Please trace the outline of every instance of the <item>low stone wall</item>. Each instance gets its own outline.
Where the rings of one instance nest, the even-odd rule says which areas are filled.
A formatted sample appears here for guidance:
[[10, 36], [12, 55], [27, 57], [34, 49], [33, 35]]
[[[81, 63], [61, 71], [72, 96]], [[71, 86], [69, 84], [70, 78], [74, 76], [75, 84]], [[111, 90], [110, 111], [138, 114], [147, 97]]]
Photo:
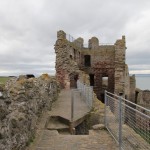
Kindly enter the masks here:
[[146, 108], [150, 109], [150, 90], [144, 90], [136, 89], [137, 96], [137, 100], [136, 100], [138, 105], [140, 105]]
[[53, 102], [54, 101], [56, 100], [59, 92], [59, 88], [58, 84], [54, 78], [52, 78], [45, 74], [38, 78], [33, 78], [27, 79], [23, 76], [21, 76], [17, 79], [13, 79], [7, 82], [2, 92], [2, 96], [0, 96], [0, 149], [3, 150], [24, 150], [27, 145], [33, 140], [36, 129], [36, 127], [38, 119], [44, 110], [50, 110]]

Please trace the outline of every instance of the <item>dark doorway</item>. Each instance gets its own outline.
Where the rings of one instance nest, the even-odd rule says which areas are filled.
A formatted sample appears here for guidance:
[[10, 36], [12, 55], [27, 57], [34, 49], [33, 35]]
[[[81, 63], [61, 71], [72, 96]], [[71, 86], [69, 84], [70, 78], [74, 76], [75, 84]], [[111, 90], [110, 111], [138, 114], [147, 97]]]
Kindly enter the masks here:
[[90, 86], [94, 86], [94, 74], [89, 74], [90, 80]]
[[104, 103], [105, 101], [105, 97], [103, 92], [101, 95], [101, 102]]
[[91, 56], [89, 55], [84, 55], [84, 63], [85, 67], [90, 67], [91, 65]]
[[71, 74], [70, 77], [70, 88], [77, 88], [77, 85], [78, 75], [74, 74], [76, 75]]

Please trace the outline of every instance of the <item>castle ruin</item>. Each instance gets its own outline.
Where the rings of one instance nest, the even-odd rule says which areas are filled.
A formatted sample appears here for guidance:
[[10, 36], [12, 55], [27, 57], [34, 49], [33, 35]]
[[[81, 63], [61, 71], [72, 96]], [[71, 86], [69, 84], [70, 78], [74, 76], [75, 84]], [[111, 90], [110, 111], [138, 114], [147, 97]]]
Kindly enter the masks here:
[[[73, 40], [71, 36], [67, 37], [68, 35], [63, 31], [61, 30], [57, 32], [57, 40], [55, 44], [56, 62], [56, 76], [58, 80], [63, 88], [68, 88], [68, 86], [75, 89], [77, 80], [81, 78], [80, 74], [84, 73], [89, 80], [89, 85], [93, 87], [96, 94], [99, 99], [104, 103], [104, 91], [106, 90], [112, 93], [122, 96], [127, 99], [130, 99], [130, 101], [135, 102], [135, 98], [136, 94], [135, 95], [136, 85], [135, 76], [129, 76], [128, 66], [126, 63], [126, 48], [127, 50], [125, 36], [122, 36], [122, 38], [117, 40], [114, 44], [110, 45], [106, 44], [101, 44], [98, 38], [92, 37], [88, 42], [88, 47], [84, 47], [84, 41], [81, 37], [75, 40]], [[83, 80], [82, 78], [82, 82], [86, 82]]]

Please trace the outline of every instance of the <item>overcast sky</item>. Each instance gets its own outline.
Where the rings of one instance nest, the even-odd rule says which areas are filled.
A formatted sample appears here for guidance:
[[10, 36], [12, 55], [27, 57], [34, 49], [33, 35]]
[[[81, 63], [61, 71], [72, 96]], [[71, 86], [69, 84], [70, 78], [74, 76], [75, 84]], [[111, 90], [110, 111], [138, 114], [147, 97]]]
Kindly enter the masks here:
[[58, 30], [63, 30], [67, 33], [72, 35], [74, 38], [83, 37], [85, 40], [85, 45], [90, 37], [95, 36], [99, 38], [100, 43], [115, 43], [115, 41], [125, 35], [127, 48], [126, 54], [127, 58], [126, 61], [129, 66], [130, 73], [146, 74], [150, 74], [150, 0], [0, 0], [0, 76], [7, 75], [12, 75], [27, 74], [31, 73], [37, 75], [44, 73], [55, 74], [55, 59], [54, 46], [56, 39], [56, 34]]

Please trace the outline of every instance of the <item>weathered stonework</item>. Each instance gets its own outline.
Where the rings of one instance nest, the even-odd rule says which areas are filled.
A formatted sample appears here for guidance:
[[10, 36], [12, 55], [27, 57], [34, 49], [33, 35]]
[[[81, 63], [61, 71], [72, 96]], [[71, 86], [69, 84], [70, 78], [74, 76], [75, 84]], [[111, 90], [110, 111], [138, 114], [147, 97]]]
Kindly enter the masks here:
[[[134, 102], [135, 100], [135, 91], [136, 81], [129, 77], [128, 67], [125, 62], [126, 49], [126, 45], [125, 36], [122, 36], [122, 39], [116, 40], [115, 44], [109, 45], [102, 45], [96, 37], [93, 37], [89, 40], [88, 47], [83, 47], [83, 39], [79, 38], [73, 41], [66, 38], [66, 33], [62, 30], [57, 32], [57, 40], [55, 45], [56, 59], [56, 76], [62, 87], [65, 88], [69, 86], [71, 87], [76, 87], [76, 81], [81, 78], [81, 72], [84, 72], [89, 79], [90, 85], [94, 87], [94, 90], [98, 98], [103, 101], [104, 97], [104, 91], [106, 90], [129, 99]], [[107, 81], [104, 80], [104, 77], [107, 78]]]
[[146, 108], [150, 109], [150, 91], [149, 90], [145, 90], [143, 91], [139, 89], [136, 89], [136, 99], [137, 99], [136, 103]]
[[72, 81], [70, 85], [70, 80], [74, 81], [76, 76], [77, 75], [79, 70], [76, 62], [72, 60], [74, 58], [70, 58], [73, 51], [74, 50], [67, 40], [66, 37], [66, 33], [65, 33], [62, 31], [58, 31], [57, 38], [58, 38], [55, 45], [56, 59], [56, 76], [61, 85], [62, 88], [66, 88], [72, 86], [73, 82]]
[[23, 76], [21, 76], [17, 79], [15, 79], [8, 81], [4, 88], [2, 92], [2, 96], [0, 98], [0, 150], [24, 150], [27, 145], [33, 140], [36, 129], [36, 125], [39, 117], [41, 113], [45, 110], [50, 110], [52, 105], [52, 102], [56, 100], [59, 91], [59, 87], [58, 84], [54, 78], [52, 78], [45, 74], [38, 78], [33, 78], [27, 79]]

